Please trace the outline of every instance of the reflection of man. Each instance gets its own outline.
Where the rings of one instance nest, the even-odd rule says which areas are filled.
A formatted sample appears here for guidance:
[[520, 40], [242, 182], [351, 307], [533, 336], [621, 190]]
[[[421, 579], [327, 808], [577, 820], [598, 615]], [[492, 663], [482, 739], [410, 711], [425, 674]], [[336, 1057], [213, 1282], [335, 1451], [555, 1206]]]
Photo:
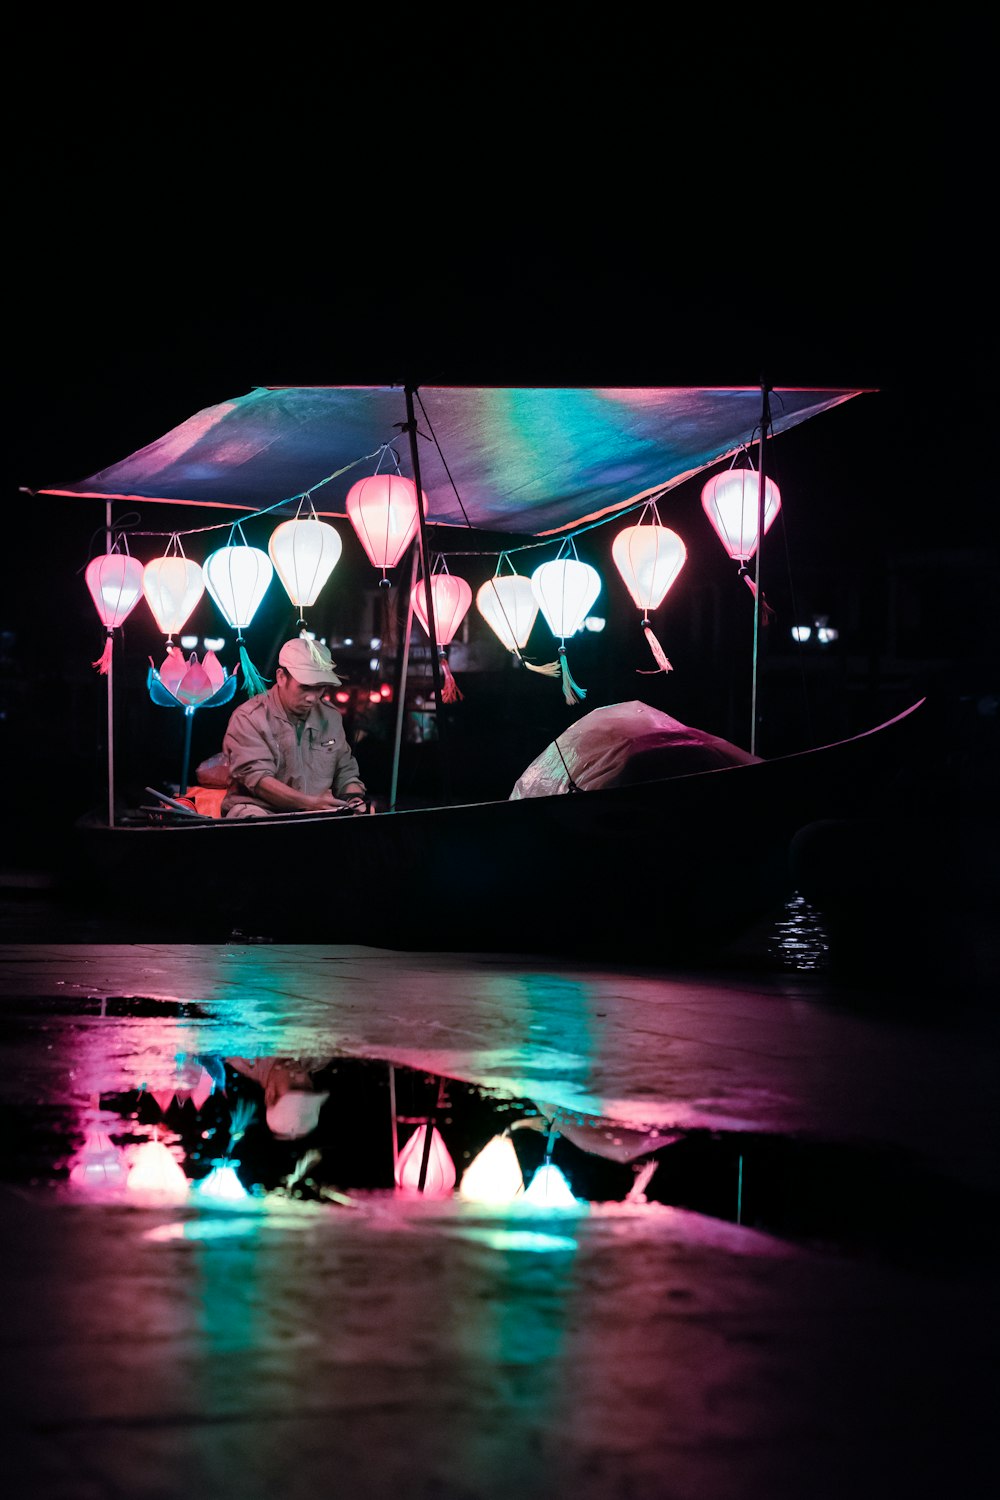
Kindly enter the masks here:
[[282, 1058], [255, 1058], [228, 1057], [224, 1060], [236, 1071], [258, 1083], [263, 1090], [266, 1122], [273, 1135], [280, 1139], [298, 1139], [311, 1133], [317, 1126], [321, 1109], [330, 1093], [316, 1091], [312, 1074], [325, 1064], [325, 1059], [305, 1061]]
[[279, 654], [275, 684], [265, 693], [246, 701], [232, 713], [222, 747], [229, 760], [230, 782], [222, 807], [223, 817], [250, 818], [285, 812], [316, 812], [348, 807], [355, 812], [367, 811], [366, 790], [345, 733], [340, 712], [324, 701], [324, 695], [340, 684], [328, 647], [301, 637], [285, 643]]

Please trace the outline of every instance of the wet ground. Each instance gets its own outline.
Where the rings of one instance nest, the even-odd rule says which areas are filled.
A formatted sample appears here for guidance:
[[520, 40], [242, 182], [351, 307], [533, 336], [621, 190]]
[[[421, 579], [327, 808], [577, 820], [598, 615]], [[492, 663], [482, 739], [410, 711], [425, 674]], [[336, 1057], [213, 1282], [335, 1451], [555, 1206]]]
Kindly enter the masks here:
[[[47, 941], [43, 903], [22, 890], [5, 901], [0, 966], [5, 1164], [2, 1176], [7, 1493], [46, 1500], [211, 1495], [477, 1500], [503, 1496], [693, 1500], [894, 1495], [975, 1497], [992, 1493], [990, 1436], [996, 1403], [996, 1013], [987, 995], [846, 986], [825, 971], [822, 934], [801, 909], [713, 973], [576, 965], [528, 955], [394, 953], [384, 949], [93, 942], [64, 925]], [[472, 1170], [488, 1146], [504, 1158], [490, 1186]], [[301, 1111], [290, 1135], [277, 1128], [289, 1095]]]

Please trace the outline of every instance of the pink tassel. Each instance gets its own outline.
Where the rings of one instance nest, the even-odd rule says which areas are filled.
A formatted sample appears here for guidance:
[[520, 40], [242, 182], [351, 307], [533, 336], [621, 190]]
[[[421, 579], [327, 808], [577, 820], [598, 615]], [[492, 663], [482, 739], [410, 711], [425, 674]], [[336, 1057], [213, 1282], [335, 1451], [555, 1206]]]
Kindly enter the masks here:
[[565, 646], [559, 646], [559, 663], [562, 680], [563, 694], [565, 702], [572, 706], [586, 698], [586, 690], [575, 683], [569, 669]]
[[447, 660], [446, 654], [442, 651], [439, 655], [439, 660], [443, 674], [442, 701], [446, 703], [452, 703], [463, 699], [463, 695], [458, 687]]
[[521, 657], [522, 664], [529, 670], [533, 672], [551, 677], [555, 677], [560, 675], [560, 665], [558, 661], [551, 662], [543, 664], [533, 664], [528, 662], [526, 658]]
[[[774, 617], [775, 611], [766, 601], [762, 594], [761, 599], [762, 622], [766, 625]], [[757, 590], [755, 582], [748, 572], [743, 572], [739, 575], [743, 577], [755, 599], [757, 598]]]
[[[654, 658], [658, 664], [655, 672], [668, 672], [673, 670], [672, 666], [665, 654], [648, 621], [643, 621], [643, 630]], [[654, 675], [654, 672], [642, 672], [642, 675]]]
[[113, 637], [109, 630], [103, 651], [100, 657], [92, 663], [93, 668], [99, 671], [100, 675], [108, 675], [111, 669], [113, 650]]

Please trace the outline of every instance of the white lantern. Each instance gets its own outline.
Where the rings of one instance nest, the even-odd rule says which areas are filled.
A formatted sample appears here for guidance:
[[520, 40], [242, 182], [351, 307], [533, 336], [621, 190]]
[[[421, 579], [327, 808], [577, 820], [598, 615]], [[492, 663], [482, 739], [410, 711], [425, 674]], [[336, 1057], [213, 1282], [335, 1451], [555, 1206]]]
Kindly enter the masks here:
[[572, 706], [586, 698], [586, 690], [575, 683], [570, 672], [566, 652], [565, 639], [580, 629], [601, 588], [601, 577], [595, 568], [577, 559], [574, 541], [568, 541], [569, 553], [554, 560], [540, 565], [531, 576], [531, 587], [540, 609], [554, 635], [560, 638], [558, 663], [565, 702]]
[[334, 527], [314, 517], [298, 517], [280, 524], [271, 535], [268, 549], [271, 560], [282, 584], [292, 603], [300, 609], [313, 604], [340, 558], [342, 550], [342, 539]]
[[[730, 558], [745, 564], [757, 549], [759, 476], [753, 469], [740, 468], [731, 470], [710, 480], [702, 487], [701, 498], [702, 506]], [[764, 534], [777, 516], [781, 503], [778, 487], [765, 476]]]
[[600, 591], [601, 579], [596, 569], [574, 557], [564, 557], [540, 565], [531, 576], [531, 586], [538, 605], [554, 635], [564, 640], [578, 631]]
[[[685, 544], [675, 532], [661, 525], [655, 503], [650, 501], [644, 508], [638, 524], [624, 529], [615, 536], [612, 546], [612, 558], [635, 603], [643, 612], [642, 626], [659, 671], [673, 670], [650, 625], [647, 613], [659, 605], [678, 576], [687, 556]], [[652, 524], [642, 524], [648, 512], [653, 516]]]
[[508, 1202], [523, 1192], [523, 1176], [513, 1142], [508, 1131], [492, 1138], [470, 1163], [463, 1173], [459, 1187], [459, 1195], [466, 1200], [484, 1203], [497, 1203]]
[[526, 645], [539, 610], [539, 606], [529, 578], [516, 574], [502, 575], [498, 573], [479, 588], [476, 595], [476, 605], [479, 612], [507, 650], [516, 653]]
[[169, 645], [173, 635], [181, 630], [199, 602], [205, 590], [204, 573], [199, 564], [186, 558], [180, 545], [179, 537], [174, 535], [171, 545], [174, 550], [146, 564], [143, 573], [143, 593], [161, 631], [166, 635]]
[[[346, 499], [347, 515], [372, 564], [381, 569], [384, 583], [388, 583], [385, 571], [398, 563], [415, 535], [419, 522], [416, 487], [412, 481], [398, 474], [377, 474], [358, 481], [349, 489]], [[426, 495], [422, 500], [426, 511]]]
[[231, 628], [241, 630], [250, 625], [272, 580], [274, 571], [270, 558], [262, 549], [245, 545], [228, 545], [213, 552], [205, 559], [204, 568], [206, 586], [213, 601]]

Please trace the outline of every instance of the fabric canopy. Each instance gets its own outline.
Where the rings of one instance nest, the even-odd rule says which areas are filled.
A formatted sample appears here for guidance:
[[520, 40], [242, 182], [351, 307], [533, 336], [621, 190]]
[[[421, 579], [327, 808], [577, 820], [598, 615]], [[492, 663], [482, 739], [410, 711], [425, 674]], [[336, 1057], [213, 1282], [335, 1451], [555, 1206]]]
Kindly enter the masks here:
[[[421, 484], [428, 498], [427, 522], [540, 536], [555, 535], [623, 510], [733, 456], [759, 438], [762, 398], [759, 388], [539, 388], [431, 386], [414, 391]], [[393, 471], [397, 456], [401, 472], [412, 476], [403, 387], [262, 387], [203, 410], [129, 457], [79, 482], [38, 493], [228, 508], [250, 513], [271, 509], [293, 513], [300, 498], [309, 493], [318, 515], [343, 516], [349, 486], [377, 469]], [[857, 389], [774, 389], [769, 392], [770, 430], [776, 435], [863, 392]]]

